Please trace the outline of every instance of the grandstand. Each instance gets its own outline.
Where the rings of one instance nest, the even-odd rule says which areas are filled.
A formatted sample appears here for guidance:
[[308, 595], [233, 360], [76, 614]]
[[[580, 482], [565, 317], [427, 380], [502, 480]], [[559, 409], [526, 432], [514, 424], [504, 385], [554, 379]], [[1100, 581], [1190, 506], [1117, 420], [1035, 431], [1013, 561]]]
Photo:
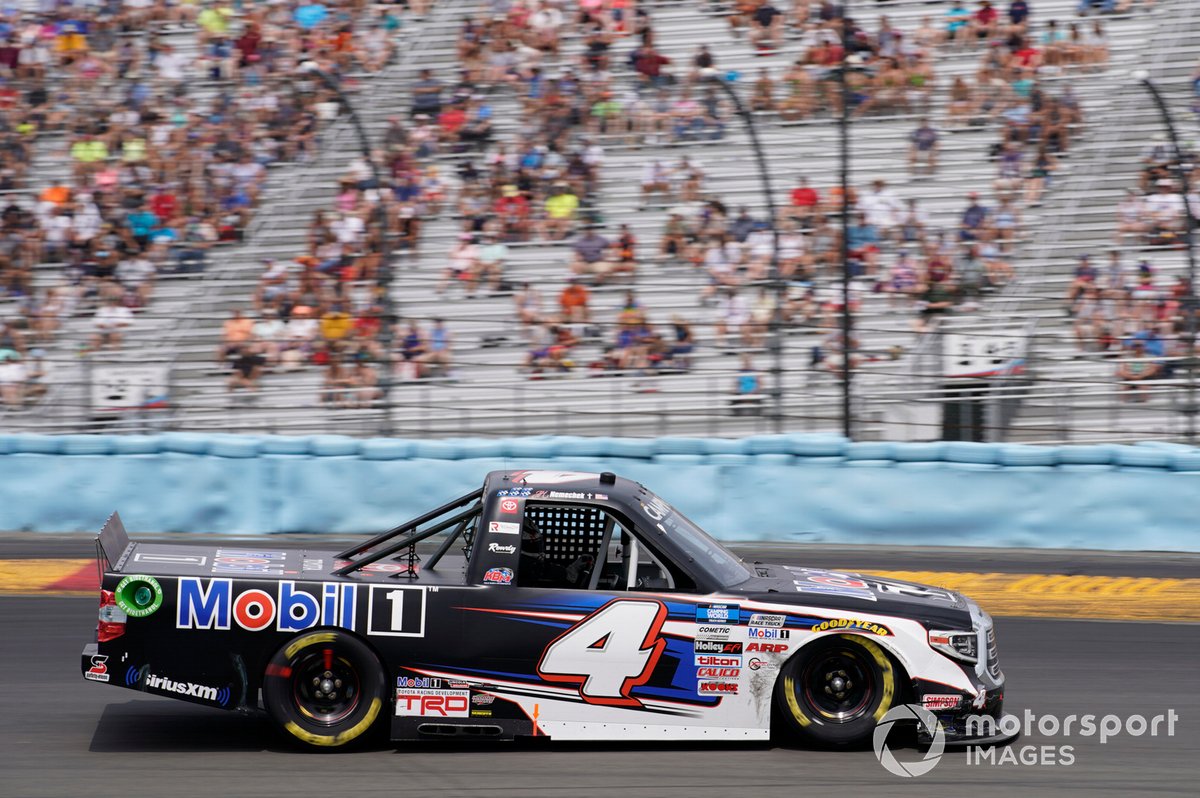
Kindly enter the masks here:
[[[746, 131], [726, 107], [722, 137], [709, 141], [638, 140], [611, 131], [588, 134], [603, 150], [603, 166], [588, 205], [603, 235], [614, 239], [624, 224], [638, 240], [636, 279], [591, 286], [590, 323], [579, 326], [571, 370], [525, 368], [530, 348], [510, 291], [467, 298], [460, 286], [436, 290], [464, 224], [451, 202], [423, 223], [418, 253], [395, 251], [391, 297], [401, 322], [444, 319], [453, 339], [453, 361], [422, 376], [398, 370], [386, 412], [378, 406], [338, 407], [328, 397], [326, 368], [270, 369], [253, 395], [228, 389], [228, 366], [215, 360], [225, 322], [235, 307], [250, 313], [265, 259], [283, 262], [304, 255], [312, 213], [337, 207], [339, 186], [358, 156], [353, 126], [344, 114], [322, 129], [312, 159], [272, 164], [242, 241], [212, 249], [202, 273], [159, 275], [152, 302], [139, 312], [119, 348], [80, 354], [95, 325], [91, 313], [69, 317], [45, 348], [44, 395], [7, 410], [2, 423], [11, 430], [48, 431], [174, 428], [291, 433], [331, 432], [420, 436], [540, 434], [741, 434], [774, 428], [767, 401], [736, 414], [734, 391], [745, 364], [760, 376], [760, 394], [769, 391], [771, 359], [758, 342], [717, 346], [716, 326], [731, 312], [722, 302], [700, 304], [708, 274], [691, 263], [658, 257], [659, 241], [672, 210], [693, 218], [700, 205], [677, 198], [641, 205], [646, 164], [688, 158], [701, 165], [703, 195], [762, 220], [766, 211]], [[1121, 196], [1138, 183], [1142, 151], [1162, 126], [1132, 72], [1143, 67], [1163, 86], [1189, 141], [1196, 135], [1191, 78], [1200, 44], [1200, 10], [1185, 0], [1160, 0], [1151, 10], [1104, 16], [1108, 60], [1093, 65], [1041, 67], [1037, 83], [1046, 96], [1060, 97], [1068, 86], [1082, 113], [1069, 132], [1071, 144], [1039, 206], [1019, 204], [1021, 220], [1008, 253], [1015, 277], [918, 331], [919, 305], [876, 288], [868, 275], [857, 279], [854, 433], [857, 438], [937, 438], [945, 383], [939, 370], [945, 333], [1028, 337], [1025, 372], [997, 382], [1003, 400], [989, 403], [988, 438], [1038, 442], [1179, 438], [1183, 378], [1156, 380], [1142, 402], [1124, 402], [1110, 353], [1081, 353], [1064, 301], [1079, 254], [1107, 258]], [[930, 49], [935, 82], [928, 98], [874, 108], [852, 120], [852, 182], [861, 196], [879, 178], [898, 199], [917, 199], [928, 226], [956, 237], [971, 192], [995, 209], [997, 164], [988, 155], [1001, 136], [1003, 117], [951, 129], [947, 122], [954, 78], [974, 81], [988, 46], [950, 42]], [[683, 84], [701, 42], [747, 103], [761, 68], [779, 82], [822, 29], [789, 26], [777, 52], [763, 56], [730, 28], [727, 9], [718, 3], [681, 0], [637, 4], [652, 21], [655, 45]], [[392, 117], [409, 118], [413, 86], [424, 68], [448, 82], [460, 67], [457, 39], [464, 19], [479, 11], [476, 3], [446, 0], [392, 33], [397, 55], [378, 72], [347, 68], [342, 74], [368, 133], [380, 147]], [[789, 289], [798, 314], [785, 326], [782, 359], [784, 429], [840, 430], [840, 381], [830, 358], [831, 331], [821, 318], [835, 308], [840, 277], [830, 269]], [[771, 110], [754, 113], [781, 209], [801, 176], [827, 195], [838, 174], [838, 132], [828, 108], [796, 120]], [[697, 343], [681, 369], [589, 368], [612, 342], [630, 288], [646, 318], [660, 329], [678, 315], [693, 327]], [[95, 376], [156, 362], [169, 367], [168, 408], [96, 415]], [[571, 241], [510, 242], [503, 280], [512, 289], [529, 282], [550, 308], [570, 275]], [[940, 30], [948, 4], [893, 0], [851, 3], [853, 20], [866, 32], [880, 31], [882, 17], [911, 37], [929, 16]], [[22, 196], [71, 181], [65, 134], [38, 135]], [[528, 115], [516, 90], [495, 84], [478, 90], [492, 110], [493, 142], [519, 147]], [[937, 171], [911, 174], [906, 157], [910, 135], [924, 116], [941, 129]], [[1147, 256], [1161, 282], [1183, 272], [1183, 251], [1128, 241], [1120, 247], [1128, 264]], [[575, 25], [563, 24], [562, 46], [541, 63], [547, 75], [579, 64], [587, 43]], [[1078, 0], [1036, 0], [1028, 36], [1038, 42], [1050, 18], [1073, 23]], [[639, 37], [627, 35], [611, 46], [612, 86], [627, 93], [636, 77], [625, 61]], [[156, 36], [188, 59], [204, 51], [194, 25], [173, 25]], [[461, 187], [455, 170], [468, 158], [482, 168], [485, 157], [443, 151], [427, 160], [439, 167], [451, 200]], [[32, 271], [35, 292], [63, 283], [62, 264], [42, 262]], [[200, 80], [188, 86], [193, 100], [219, 96], [222, 81]], [[887, 244], [878, 270], [882, 288], [895, 249]], [[230, 22], [234, 35], [244, 23], [235, 13]], [[756, 285], [741, 290], [752, 301]]]

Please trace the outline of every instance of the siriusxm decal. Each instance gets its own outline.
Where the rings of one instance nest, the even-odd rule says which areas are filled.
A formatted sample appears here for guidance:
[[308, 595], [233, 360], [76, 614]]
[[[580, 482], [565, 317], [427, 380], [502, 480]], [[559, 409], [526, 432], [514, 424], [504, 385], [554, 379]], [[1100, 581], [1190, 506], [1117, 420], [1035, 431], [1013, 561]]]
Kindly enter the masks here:
[[340, 626], [350, 629], [355, 628], [355, 605], [358, 586], [351, 584], [323, 583], [310, 585], [309, 589], [299, 588], [291, 581], [279, 582], [274, 595], [262, 589], [250, 588], [234, 594], [232, 580], [180, 577], [178, 585], [176, 628], [230, 630], [233, 624], [248, 631], [260, 631], [273, 627], [279, 631], [294, 632], [320, 626]]
[[739, 624], [740, 609], [739, 605], [721, 604], [713, 604], [711, 605], [698, 605], [696, 609], [696, 622], [707, 624]]

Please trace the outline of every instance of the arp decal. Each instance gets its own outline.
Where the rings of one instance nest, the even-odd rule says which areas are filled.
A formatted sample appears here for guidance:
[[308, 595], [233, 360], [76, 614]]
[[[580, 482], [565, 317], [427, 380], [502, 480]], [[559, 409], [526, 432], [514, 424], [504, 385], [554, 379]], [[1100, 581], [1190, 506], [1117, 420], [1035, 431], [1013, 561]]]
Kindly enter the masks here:
[[293, 582], [279, 582], [273, 594], [258, 588], [245, 589], [234, 595], [232, 580], [220, 578], [206, 579], [180, 576], [178, 583], [176, 628], [229, 630], [233, 624], [248, 631], [261, 631], [273, 627], [279, 631], [294, 632], [320, 626], [338, 626], [355, 629], [355, 605], [358, 585], [337, 583], [312, 583], [310, 587], [315, 593], [299, 587]]
[[409, 586], [371, 585], [369, 594], [367, 635], [376, 636], [405, 637], [423, 637], [425, 632], [426, 610], [426, 589], [422, 587]]
[[548, 644], [537, 664], [537, 674], [546, 681], [577, 684], [582, 700], [592, 704], [633, 707], [643, 706], [641, 701], [631, 695], [631, 690], [649, 680], [667, 644], [659, 635], [667, 614], [666, 605], [656, 600], [614, 599], [565, 631]]
[[789, 644], [769, 643], [751, 642], [746, 645], [745, 651], [748, 653], [754, 652], [769, 653], [785, 653], [789, 648]]

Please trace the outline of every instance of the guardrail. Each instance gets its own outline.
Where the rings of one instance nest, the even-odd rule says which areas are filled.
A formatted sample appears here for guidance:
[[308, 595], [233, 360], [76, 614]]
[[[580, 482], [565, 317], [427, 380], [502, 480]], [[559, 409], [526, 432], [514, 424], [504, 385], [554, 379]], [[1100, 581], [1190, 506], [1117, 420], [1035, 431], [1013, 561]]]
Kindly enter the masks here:
[[303, 437], [170, 434], [152, 436], [0, 436], [0, 528], [45, 531], [93, 531], [116, 508], [133, 531], [262, 534], [278, 532], [364, 533], [385, 528], [440, 501], [476, 488], [488, 470], [525, 467], [614, 472], [641, 481], [721, 539], [890, 544], [1200, 551], [1194, 508], [1200, 505], [1200, 449], [1167, 444], [1050, 447], [956, 442], [922, 443], [851, 442], [837, 435], [766, 435], [735, 439], [668, 437], [655, 439], [558, 437], [439, 440], [363, 439], [325, 435]]

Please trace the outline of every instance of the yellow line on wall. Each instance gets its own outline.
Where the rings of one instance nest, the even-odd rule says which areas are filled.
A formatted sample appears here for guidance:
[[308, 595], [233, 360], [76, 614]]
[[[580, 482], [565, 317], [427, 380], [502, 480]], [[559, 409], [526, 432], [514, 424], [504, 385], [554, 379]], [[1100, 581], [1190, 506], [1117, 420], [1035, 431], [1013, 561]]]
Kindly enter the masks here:
[[[59, 595], [71, 595], [84, 592], [89, 595], [95, 594], [91, 584], [96, 582], [96, 560], [90, 559], [0, 559], [0, 594], [33, 594], [49, 592]], [[90, 577], [85, 583], [74, 579], [90, 566]]]
[[1183, 579], [1049, 574], [969, 573], [930, 571], [883, 571], [874, 573], [878, 576], [939, 586], [961, 592], [973, 599], [986, 611], [997, 616], [1040, 617], [1181, 622], [1200, 622], [1200, 579]]

